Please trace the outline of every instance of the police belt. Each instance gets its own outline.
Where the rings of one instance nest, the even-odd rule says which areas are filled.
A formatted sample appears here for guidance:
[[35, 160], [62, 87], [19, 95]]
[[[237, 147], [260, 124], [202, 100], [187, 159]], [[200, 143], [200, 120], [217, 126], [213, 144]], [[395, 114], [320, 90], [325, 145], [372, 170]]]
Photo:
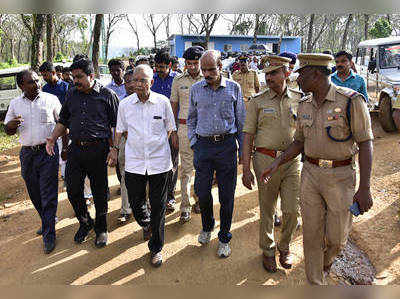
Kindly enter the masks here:
[[47, 149], [46, 148], [46, 143], [42, 143], [44, 144], [40, 144], [32, 146], [22, 146], [22, 149], [28, 149], [34, 151], [38, 151]]
[[216, 142], [220, 142], [230, 137], [235, 135], [236, 134], [228, 133], [227, 134], [223, 134], [208, 136], [201, 136], [197, 134], [196, 135], [197, 139], [201, 140], [205, 140], [216, 143]]
[[283, 152], [281, 151], [272, 150], [262, 147], [256, 147], [255, 150], [257, 152], [259, 152], [265, 155], [267, 155], [273, 158], [275, 158]]
[[312, 164], [316, 165], [323, 168], [334, 168], [338, 167], [345, 166], [352, 164], [352, 158], [351, 158], [344, 160], [339, 161], [333, 160], [316, 159], [306, 156], [305, 155], [305, 160]]

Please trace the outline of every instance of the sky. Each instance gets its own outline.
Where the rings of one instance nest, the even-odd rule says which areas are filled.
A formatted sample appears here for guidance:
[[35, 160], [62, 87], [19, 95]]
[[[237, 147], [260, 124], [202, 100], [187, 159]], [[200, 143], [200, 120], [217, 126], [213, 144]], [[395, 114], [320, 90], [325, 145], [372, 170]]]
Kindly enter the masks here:
[[[111, 35], [110, 42], [111, 45], [121, 47], [132, 47], [136, 48], [136, 38], [128, 23], [124, 20], [117, 25], [115, 32]], [[130, 14], [129, 16], [131, 20], [136, 19], [138, 26], [138, 30], [140, 38], [140, 47], [152, 47], [154, 43], [152, 34], [146, 26], [145, 22], [141, 14]], [[229, 22], [220, 17], [217, 21], [214, 28], [212, 32], [213, 35], [218, 34], [229, 34], [228, 26]], [[172, 18], [170, 25], [170, 34], [181, 34], [180, 29], [177, 18]], [[164, 24], [160, 28], [157, 32], [157, 40], [164, 40], [167, 38]], [[159, 18], [158, 16], [157, 21], [158, 23]]]

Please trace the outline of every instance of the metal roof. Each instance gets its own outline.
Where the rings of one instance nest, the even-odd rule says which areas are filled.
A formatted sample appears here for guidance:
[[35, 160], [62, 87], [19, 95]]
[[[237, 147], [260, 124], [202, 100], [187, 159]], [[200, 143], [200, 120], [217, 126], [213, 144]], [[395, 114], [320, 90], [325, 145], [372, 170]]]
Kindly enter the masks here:
[[[253, 39], [254, 37], [255, 36], [241, 35], [211, 35], [210, 38], [224, 38], [249, 39], [249, 38]], [[201, 38], [205, 38], [205, 35], [197, 34], [182, 34], [184, 35], [178, 34], [173, 34], [167, 39], [169, 40], [173, 39], [176, 36]], [[257, 39], [279, 39], [282, 37], [278, 36], [277, 36], [257, 35]], [[300, 38], [299, 36], [283, 36], [282, 39], [295, 39]]]
[[358, 44], [358, 47], [366, 48], [367, 47], [371, 47], [389, 44], [400, 43], [400, 36], [391, 36], [386, 38], [382, 38], [367, 40], [363, 41]]

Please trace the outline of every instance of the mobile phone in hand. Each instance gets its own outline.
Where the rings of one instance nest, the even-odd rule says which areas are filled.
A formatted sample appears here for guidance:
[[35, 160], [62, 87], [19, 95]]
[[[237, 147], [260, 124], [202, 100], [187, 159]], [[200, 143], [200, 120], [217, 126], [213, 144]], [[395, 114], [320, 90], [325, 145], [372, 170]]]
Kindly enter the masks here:
[[349, 209], [351, 213], [355, 216], [359, 216], [360, 214], [359, 206], [358, 202], [354, 202], [350, 207]]

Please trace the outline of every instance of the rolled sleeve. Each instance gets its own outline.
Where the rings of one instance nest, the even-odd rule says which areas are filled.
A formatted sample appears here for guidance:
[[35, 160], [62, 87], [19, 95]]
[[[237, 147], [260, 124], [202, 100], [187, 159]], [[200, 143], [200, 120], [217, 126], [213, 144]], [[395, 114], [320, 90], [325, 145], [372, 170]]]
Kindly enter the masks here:
[[366, 101], [369, 102], [369, 101], [366, 85], [364, 78], [360, 77], [360, 88], [359, 92], [364, 96]]
[[248, 106], [246, 114], [246, 118], [243, 130], [243, 132], [248, 133], [253, 135], [256, 133], [257, 127], [257, 118], [258, 120], [257, 113], [257, 106], [255, 102], [255, 100], [251, 100], [248, 102]]
[[10, 103], [9, 107], [4, 120], [4, 124], [7, 125], [7, 123], [17, 116], [15, 113], [14, 106], [14, 101], [13, 99]]
[[359, 143], [373, 139], [373, 135], [371, 125], [371, 121], [369, 112], [366, 104], [361, 96], [359, 96], [352, 99], [351, 106], [351, 128], [354, 139], [357, 143]]
[[118, 110], [119, 103], [119, 99], [117, 95], [114, 91], [110, 90], [111, 93], [109, 101], [109, 116], [110, 126], [112, 127], [116, 127]]
[[59, 116], [58, 122], [68, 128], [70, 127], [70, 120], [71, 114], [69, 108], [69, 102], [67, 99], [62, 106], [60, 111]]
[[120, 105], [118, 108], [117, 119], [116, 128], [116, 132], [119, 133], [123, 133], [127, 131], [127, 125], [125, 120], [124, 109], [124, 105]]
[[177, 77], [175, 77], [172, 84], [171, 91], [170, 101], [173, 102], [179, 102], [178, 88], [179, 86], [178, 87]]
[[239, 85], [237, 85], [237, 89], [236, 93], [237, 99], [235, 115], [237, 130], [237, 138], [239, 145], [239, 155], [240, 157], [242, 152], [243, 134], [243, 129], [246, 117], [246, 111], [243, 98], [241, 91], [241, 89]]
[[165, 116], [166, 114], [165, 122], [165, 126], [167, 131], [176, 131], [176, 128], [174, 116], [171, 105], [168, 100], [165, 103]]
[[189, 101], [189, 105], [187, 122], [188, 132], [188, 137], [190, 141], [190, 146], [192, 147], [197, 141], [196, 135], [197, 117], [197, 108], [195, 104], [195, 91], [192, 87], [190, 90]]

